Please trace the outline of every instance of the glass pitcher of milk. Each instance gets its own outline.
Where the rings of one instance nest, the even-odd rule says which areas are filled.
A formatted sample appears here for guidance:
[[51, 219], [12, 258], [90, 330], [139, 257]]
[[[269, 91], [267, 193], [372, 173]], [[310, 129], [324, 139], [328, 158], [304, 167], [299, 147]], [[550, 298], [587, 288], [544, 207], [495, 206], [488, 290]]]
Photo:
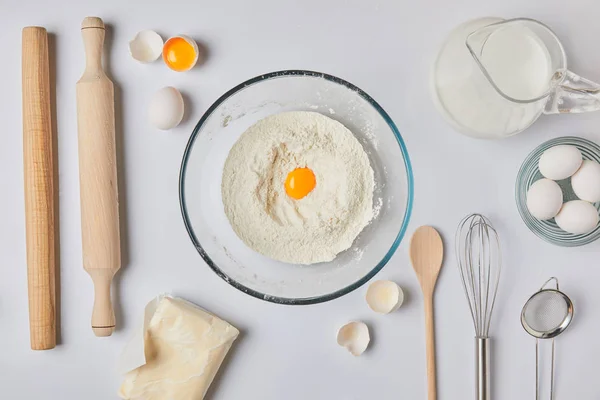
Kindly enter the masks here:
[[452, 32], [440, 51], [432, 72], [432, 88], [437, 108], [454, 128], [470, 136], [482, 138], [502, 138], [521, 132], [537, 120], [541, 114], [576, 113], [600, 110], [600, 86], [567, 70], [567, 60], [563, 46], [552, 30], [545, 25], [535, 20], [523, 18], [504, 20], [497, 18], [481, 18], [461, 25]]

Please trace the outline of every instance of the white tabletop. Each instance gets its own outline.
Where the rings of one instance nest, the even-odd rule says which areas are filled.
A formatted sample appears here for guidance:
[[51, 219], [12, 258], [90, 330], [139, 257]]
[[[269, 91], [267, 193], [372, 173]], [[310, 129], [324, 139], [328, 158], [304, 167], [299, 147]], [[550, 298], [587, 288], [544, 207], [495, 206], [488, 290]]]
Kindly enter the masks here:
[[[326, 72], [349, 80], [374, 97], [395, 120], [407, 144], [415, 175], [415, 205], [408, 232], [423, 224], [434, 224], [445, 237], [448, 251], [435, 294], [439, 399], [473, 399], [473, 329], [451, 247], [457, 223], [468, 212], [485, 212], [494, 222], [502, 238], [505, 262], [493, 323], [493, 394], [496, 399], [534, 399], [534, 340], [520, 327], [519, 314], [524, 301], [550, 276], [556, 275], [576, 306], [573, 326], [557, 341], [557, 399], [600, 399], [597, 371], [600, 343], [594, 338], [600, 327], [600, 295], [599, 242], [580, 248], [569, 249], [552, 246], [535, 237], [521, 221], [514, 202], [514, 178], [523, 159], [535, 146], [552, 137], [575, 134], [600, 142], [600, 114], [544, 117], [526, 132], [504, 141], [478, 141], [454, 133], [436, 112], [428, 88], [428, 73], [437, 49], [449, 29], [465, 20], [479, 16], [532, 17], [549, 24], [563, 40], [573, 70], [593, 80], [600, 80], [598, 47], [600, 2], [592, 0], [414, 1], [231, 0], [227, 1], [133, 0], [74, 1], [0, 0], [0, 37], [3, 41], [0, 68], [0, 103], [4, 141], [0, 149], [2, 227], [1, 231], [0, 334], [4, 348], [0, 360], [0, 388], [7, 399], [115, 399], [121, 379], [115, 370], [117, 357], [137, 326], [145, 304], [159, 293], [170, 292], [203, 306], [238, 326], [243, 332], [209, 393], [212, 399], [422, 399], [426, 398], [424, 331], [421, 295], [407, 255], [407, 239], [377, 278], [395, 279], [407, 291], [408, 301], [398, 312], [387, 316], [374, 315], [364, 303], [365, 288], [325, 304], [297, 307], [275, 305], [244, 295], [216, 276], [203, 262], [189, 240], [180, 215], [177, 180], [182, 153], [195, 122], [218, 96], [243, 80], [265, 72], [291, 68]], [[79, 25], [87, 15], [99, 15], [112, 29], [109, 65], [122, 107], [122, 199], [125, 211], [125, 263], [114, 284], [118, 329], [111, 338], [95, 338], [91, 330], [92, 282], [82, 268], [81, 253], [75, 86], [85, 63]], [[60, 198], [60, 345], [52, 351], [36, 352], [29, 350], [23, 191], [20, 57], [21, 27], [40, 24], [54, 34], [56, 57], [56, 81]], [[154, 29], [165, 37], [183, 32], [206, 44], [210, 55], [205, 65], [183, 74], [174, 73], [159, 62], [145, 66], [135, 63], [128, 54], [127, 42], [141, 29]], [[170, 133], [159, 132], [148, 125], [146, 115], [147, 99], [157, 88], [173, 84], [185, 94], [188, 110], [185, 122]], [[368, 322], [374, 339], [363, 357], [354, 358], [334, 342], [337, 328], [352, 318]]]

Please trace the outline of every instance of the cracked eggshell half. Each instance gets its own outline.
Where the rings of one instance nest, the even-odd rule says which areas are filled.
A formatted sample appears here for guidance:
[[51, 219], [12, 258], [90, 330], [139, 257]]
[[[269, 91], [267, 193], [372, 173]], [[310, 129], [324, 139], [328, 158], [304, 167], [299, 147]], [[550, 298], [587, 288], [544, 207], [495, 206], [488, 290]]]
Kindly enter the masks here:
[[129, 42], [129, 48], [131, 56], [136, 60], [142, 63], [149, 63], [158, 59], [162, 53], [163, 45], [164, 45], [162, 37], [157, 33], [151, 30], [144, 30], [137, 33], [135, 37]]
[[162, 51], [163, 55], [163, 60], [170, 69], [177, 72], [184, 72], [193, 68], [196, 64], [199, 58], [200, 53], [199, 48], [195, 40], [188, 36], [184, 35], [178, 35], [169, 38], [164, 44]]
[[367, 348], [370, 342], [370, 338], [368, 326], [364, 323], [359, 321], [352, 321], [340, 328], [337, 335], [337, 342], [340, 346], [345, 347], [353, 356], [360, 356]]
[[404, 294], [399, 285], [394, 282], [386, 280], [379, 280], [370, 284], [367, 290], [366, 297], [366, 301], [369, 307], [375, 312], [383, 314], [387, 314], [396, 310], [401, 306], [404, 300]]

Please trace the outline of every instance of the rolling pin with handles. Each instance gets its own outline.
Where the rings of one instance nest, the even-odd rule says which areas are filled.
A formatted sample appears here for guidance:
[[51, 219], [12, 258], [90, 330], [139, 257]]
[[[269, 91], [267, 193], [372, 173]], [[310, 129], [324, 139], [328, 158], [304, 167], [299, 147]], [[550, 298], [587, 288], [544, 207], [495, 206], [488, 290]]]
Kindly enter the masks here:
[[113, 276], [121, 266], [115, 136], [114, 101], [114, 85], [106, 75], [102, 67], [102, 55], [105, 33], [104, 22], [98, 17], [88, 17], [83, 20], [81, 29], [85, 51], [86, 66], [82, 76], [76, 85], [79, 150], [79, 161], [83, 264], [93, 281], [95, 294], [92, 318], [92, 329], [96, 336], [110, 336], [115, 329], [115, 318], [111, 298], [110, 289]]
[[53, 143], [50, 101], [48, 35], [43, 27], [25, 27], [22, 32], [22, 84], [24, 171], [27, 262], [30, 333], [31, 349], [36, 350], [53, 349], [56, 345], [55, 294], [55, 244], [54, 197], [55, 193], [53, 159]]

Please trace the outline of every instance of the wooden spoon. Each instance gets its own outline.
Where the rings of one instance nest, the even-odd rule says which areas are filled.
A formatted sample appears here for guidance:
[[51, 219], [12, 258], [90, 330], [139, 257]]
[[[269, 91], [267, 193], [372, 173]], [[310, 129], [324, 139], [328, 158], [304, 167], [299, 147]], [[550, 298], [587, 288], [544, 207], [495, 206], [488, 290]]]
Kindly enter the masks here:
[[428, 400], [436, 400], [436, 395], [435, 340], [434, 329], [433, 306], [433, 294], [437, 279], [442, 265], [443, 255], [443, 245], [442, 240], [438, 232], [433, 228], [429, 226], [422, 226], [415, 231], [411, 239], [409, 250], [410, 259], [421, 286], [424, 298], [426, 333], [427, 370], [428, 390]]

